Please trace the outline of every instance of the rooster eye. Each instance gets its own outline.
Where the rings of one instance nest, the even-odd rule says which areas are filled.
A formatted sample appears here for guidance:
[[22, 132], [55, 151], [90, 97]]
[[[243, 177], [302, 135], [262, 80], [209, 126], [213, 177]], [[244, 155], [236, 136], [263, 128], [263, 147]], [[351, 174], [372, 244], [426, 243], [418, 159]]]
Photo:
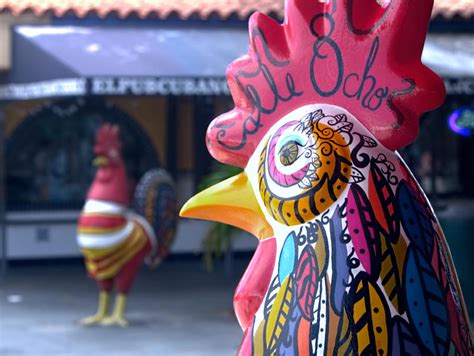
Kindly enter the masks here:
[[281, 164], [285, 166], [288, 166], [292, 164], [297, 160], [298, 156], [299, 148], [298, 150], [299, 144], [295, 141], [289, 141], [282, 146], [279, 152], [279, 156]]

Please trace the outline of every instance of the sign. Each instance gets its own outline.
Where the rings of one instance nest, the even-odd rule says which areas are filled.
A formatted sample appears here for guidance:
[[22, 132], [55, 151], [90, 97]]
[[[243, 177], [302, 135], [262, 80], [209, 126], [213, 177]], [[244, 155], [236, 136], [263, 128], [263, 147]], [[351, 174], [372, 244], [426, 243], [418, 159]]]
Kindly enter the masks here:
[[66, 79], [46, 81], [24, 84], [16, 84], [0, 85], [0, 100], [27, 100], [52, 97], [75, 96], [81, 96], [86, 94], [86, 80], [81, 78], [69, 78], [71, 79]]
[[462, 136], [470, 136], [474, 128], [474, 106], [468, 106], [466, 107], [462, 107], [453, 112], [450, 116], [448, 122], [450, 129], [454, 132]]
[[206, 96], [221, 95], [225, 95], [229, 94], [229, 90], [225, 78], [167, 78], [145, 77], [129, 78], [131, 77], [123, 77], [115, 78], [111, 77], [109, 78], [95, 78], [91, 79], [90, 93], [93, 95], [183, 95], [202, 95]]
[[212, 78], [165, 77], [95, 77], [90, 79], [80, 78], [73, 78], [47, 81], [23, 84], [16, 84], [0, 85], [0, 100], [29, 100], [34, 99], [69, 96], [102, 95], [126, 96], [130, 95], [149, 96], [159, 95], [164, 96], [173, 95], [177, 96], [184, 95], [209, 96], [229, 95], [229, 90], [225, 78], [216, 77]]
[[444, 82], [446, 89], [447, 95], [474, 95], [474, 78], [444, 78]]

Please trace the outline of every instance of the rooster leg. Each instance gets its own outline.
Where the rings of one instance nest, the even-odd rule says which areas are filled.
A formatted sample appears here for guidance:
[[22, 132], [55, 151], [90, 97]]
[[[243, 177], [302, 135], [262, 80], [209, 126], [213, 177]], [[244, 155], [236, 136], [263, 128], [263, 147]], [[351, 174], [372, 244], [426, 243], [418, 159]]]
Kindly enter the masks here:
[[85, 326], [89, 326], [94, 325], [99, 323], [106, 318], [108, 312], [110, 301], [110, 292], [108, 291], [100, 291], [98, 308], [96, 314], [82, 319], [80, 320], [80, 324], [84, 325]]
[[119, 293], [116, 298], [114, 309], [112, 315], [104, 318], [99, 323], [104, 326], [115, 325], [123, 327], [128, 327], [128, 322], [125, 317], [125, 313], [127, 297], [125, 293]]

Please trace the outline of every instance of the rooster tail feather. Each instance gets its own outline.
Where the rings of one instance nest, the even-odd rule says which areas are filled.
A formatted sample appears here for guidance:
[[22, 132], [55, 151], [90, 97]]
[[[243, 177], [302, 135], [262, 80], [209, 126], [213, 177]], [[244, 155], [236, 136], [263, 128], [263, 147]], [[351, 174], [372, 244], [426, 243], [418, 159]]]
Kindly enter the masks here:
[[158, 168], [149, 171], [143, 175], [136, 188], [133, 199], [133, 209], [140, 215], [144, 217], [152, 228], [156, 238], [156, 243], [150, 257], [154, 260], [160, 261], [167, 256], [175, 237], [177, 217], [177, 211], [176, 192], [174, 182], [168, 173], [163, 169]]

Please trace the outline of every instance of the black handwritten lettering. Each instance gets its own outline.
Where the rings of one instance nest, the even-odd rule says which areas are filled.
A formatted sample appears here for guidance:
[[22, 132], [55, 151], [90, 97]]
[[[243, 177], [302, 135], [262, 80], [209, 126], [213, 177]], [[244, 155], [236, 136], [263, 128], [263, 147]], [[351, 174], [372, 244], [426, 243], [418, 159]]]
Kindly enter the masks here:
[[[354, 98], [355, 96], [357, 100], [360, 100], [365, 91], [362, 101], [362, 106], [373, 111], [377, 110], [382, 104], [383, 100], [388, 94], [388, 87], [382, 88], [377, 88], [374, 93], [374, 89], [377, 84], [377, 80], [374, 76], [369, 74], [370, 71], [376, 59], [379, 47], [379, 38], [376, 37], [369, 52], [362, 78], [360, 80], [358, 73], [352, 73], [347, 76], [344, 82], [343, 91], [344, 95], [349, 98]], [[349, 90], [351, 80], [357, 84], [359, 82], [359, 86], [355, 92], [351, 93]]]
[[[261, 118], [262, 114], [269, 115], [275, 112], [280, 102], [288, 102], [294, 97], [304, 94], [296, 88], [296, 84], [292, 75], [288, 72], [285, 78], [286, 90], [286, 96], [282, 94], [282, 88], [279, 88], [274, 78], [272, 71], [272, 67], [278, 67], [278, 70], [288, 65], [288, 61], [280, 61], [271, 54], [263, 34], [259, 28], [255, 28], [252, 34], [252, 40], [257, 60], [257, 69], [252, 72], [241, 71], [236, 74], [236, 82], [240, 89], [246, 96], [253, 110], [243, 122], [241, 136], [238, 142], [231, 142], [225, 139], [227, 134], [227, 127], [213, 126], [218, 129], [216, 137], [220, 145], [232, 150], [239, 150], [243, 148], [247, 141], [247, 136], [254, 134], [262, 127]], [[266, 96], [266, 106], [262, 103], [262, 99], [256, 87], [252, 84], [243, 84], [246, 79], [253, 79], [259, 76], [263, 77], [263, 82], [266, 87], [263, 91]], [[263, 50], [263, 54], [259, 50], [260, 46]], [[264, 63], [263, 57], [265, 60], [268, 64]]]
[[[340, 49], [334, 41], [328, 37], [324, 36], [316, 40], [314, 44], [314, 54], [313, 58], [311, 62], [310, 71], [311, 78], [313, 86], [317, 93], [323, 97], [328, 97], [334, 95], [338, 91], [342, 81], [344, 69], [343, 67], [342, 56]], [[338, 72], [337, 78], [332, 89], [328, 90], [323, 90], [318, 83], [318, 77], [317, 73], [319, 73], [323, 76], [327, 77], [327, 74], [317, 70], [316, 66], [319, 65], [318, 59], [326, 59], [329, 55], [324, 55], [320, 53], [322, 48], [326, 43], [331, 49], [336, 59]]]
[[[377, 87], [377, 78], [369, 73], [376, 60], [379, 48], [379, 37], [375, 38], [368, 55], [362, 76], [356, 72], [348, 73], [344, 80], [345, 70], [343, 58], [339, 45], [331, 38], [335, 24], [330, 14], [325, 13], [316, 15], [311, 22], [311, 30], [316, 39], [313, 45], [313, 55], [310, 66], [310, 76], [314, 90], [322, 97], [329, 97], [335, 95], [342, 87], [342, 92], [344, 96], [360, 101], [362, 106], [372, 111], [376, 111], [383, 103], [389, 94], [389, 87]], [[331, 66], [336, 68], [337, 76], [334, 83], [326, 84], [329, 88], [323, 89], [321, 84], [323, 76], [328, 81], [328, 75], [319, 69], [327, 66], [323, 61], [332, 61]], [[318, 34], [314, 28], [316, 21], [326, 20], [329, 25], [327, 34], [323, 35]], [[322, 53], [322, 49], [326, 49], [326, 53]]]
[[[314, 55], [311, 61], [310, 68], [310, 75], [313, 87], [318, 94], [323, 97], [328, 97], [334, 95], [338, 90], [341, 84], [343, 78], [344, 70], [342, 56], [341, 52], [337, 44], [330, 37], [334, 30], [335, 24], [331, 15], [326, 13], [316, 15], [312, 20], [310, 27], [313, 34], [317, 38], [313, 46], [313, 51]], [[322, 60], [326, 60], [329, 56], [329, 54], [323, 54], [321, 50], [326, 48], [334, 55], [337, 65], [337, 69], [338, 75], [333, 87], [329, 90], [323, 90], [319, 84], [319, 74], [327, 78], [327, 74], [322, 71], [319, 71], [317, 67], [322, 63]], [[324, 35], [321, 35], [317, 33], [315, 28], [318, 21], [327, 21], [329, 24], [328, 33]]]

